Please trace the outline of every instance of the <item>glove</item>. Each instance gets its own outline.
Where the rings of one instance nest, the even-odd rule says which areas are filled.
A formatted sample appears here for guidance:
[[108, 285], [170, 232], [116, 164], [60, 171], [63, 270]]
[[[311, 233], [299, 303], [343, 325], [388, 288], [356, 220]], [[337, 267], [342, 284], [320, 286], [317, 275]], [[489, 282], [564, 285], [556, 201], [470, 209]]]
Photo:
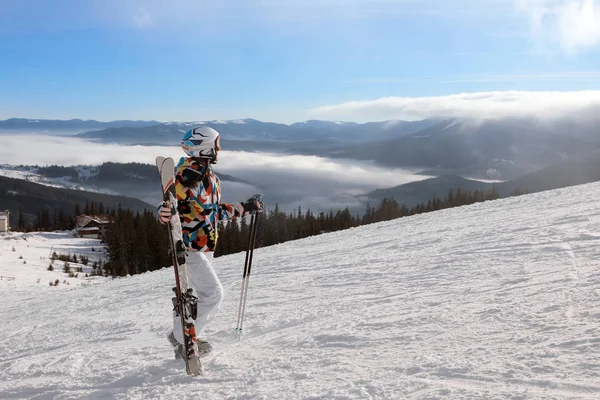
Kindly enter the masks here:
[[169, 202], [164, 202], [158, 207], [159, 221], [163, 224], [167, 224], [171, 219], [172, 214], [172, 209]]
[[256, 196], [249, 199], [244, 203], [242, 203], [242, 205], [244, 209], [244, 214], [251, 213], [262, 212], [263, 210], [263, 204], [261, 200], [260, 202], [260, 196]]

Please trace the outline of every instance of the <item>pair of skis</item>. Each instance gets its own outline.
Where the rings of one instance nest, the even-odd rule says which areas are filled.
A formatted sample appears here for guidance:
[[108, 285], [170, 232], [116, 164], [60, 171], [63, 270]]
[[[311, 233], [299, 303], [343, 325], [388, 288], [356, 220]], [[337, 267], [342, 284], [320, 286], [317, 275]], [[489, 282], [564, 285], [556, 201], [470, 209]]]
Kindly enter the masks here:
[[[203, 374], [203, 368], [198, 350], [194, 316], [194, 307], [197, 299], [189, 285], [186, 262], [186, 251], [183, 241], [181, 224], [177, 210], [177, 199], [175, 186], [174, 159], [158, 156], [155, 161], [160, 174], [163, 193], [163, 200], [171, 204], [173, 208], [171, 218], [167, 225], [169, 229], [169, 239], [176, 281], [174, 305], [177, 312], [181, 319], [184, 341], [186, 369], [188, 375], [197, 376]], [[253, 255], [256, 238], [258, 214], [251, 211], [250, 234], [246, 255], [236, 332], [239, 341], [241, 335]], [[255, 195], [256, 200], [260, 203], [261, 195]]]
[[164, 201], [172, 204], [173, 212], [171, 218], [167, 225], [169, 229], [169, 239], [176, 281], [174, 305], [177, 313], [180, 317], [183, 332], [186, 369], [188, 375], [194, 376], [203, 375], [203, 369], [198, 350], [193, 313], [194, 304], [197, 299], [189, 285], [186, 262], [186, 251], [183, 241], [181, 224], [177, 210], [177, 198], [175, 188], [174, 159], [158, 156], [155, 161], [160, 174]]

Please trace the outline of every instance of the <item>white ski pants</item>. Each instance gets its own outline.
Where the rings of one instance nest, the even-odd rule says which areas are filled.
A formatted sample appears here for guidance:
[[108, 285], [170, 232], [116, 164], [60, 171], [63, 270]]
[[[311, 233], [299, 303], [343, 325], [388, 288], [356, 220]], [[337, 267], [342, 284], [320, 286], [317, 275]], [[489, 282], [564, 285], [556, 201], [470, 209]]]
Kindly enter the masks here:
[[[195, 327], [198, 336], [203, 328], [214, 318], [218, 311], [223, 297], [223, 288], [218, 278], [213, 269], [211, 262], [213, 258], [213, 252], [189, 252], [186, 260], [189, 284], [193, 288], [198, 299], [197, 308], [197, 315]], [[181, 324], [181, 320], [179, 316], [174, 316], [174, 326], [173, 330], [175, 338], [181, 343], [183, 343], [183, 334]]]

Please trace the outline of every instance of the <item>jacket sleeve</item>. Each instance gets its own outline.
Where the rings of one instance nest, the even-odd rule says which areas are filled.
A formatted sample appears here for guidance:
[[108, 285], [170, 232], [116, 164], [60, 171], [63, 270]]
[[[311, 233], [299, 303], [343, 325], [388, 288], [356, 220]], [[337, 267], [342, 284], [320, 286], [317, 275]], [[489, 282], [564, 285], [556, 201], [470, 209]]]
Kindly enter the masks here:
[[202, 175], [203, 171], [199, 170], [197, 164], [190, 163], [188, 159], [182, 158], [179, 164], [177, 165], [175, 174], [177, 205], [177, 210], [181, 218], [188, 221], [192, 221], [196, 220], [201, 221], [205, 219], [204, 208], [200, 200], [194, 196], [191, 190], [187, 187], [186, 183], [193, 179], [196, 179], [196, 175]]
[[224, 203], [219, 204], [219, 220], [232, 220], [240, 216], [244, 216], [244, 206], [240, 203], [230, 204]]

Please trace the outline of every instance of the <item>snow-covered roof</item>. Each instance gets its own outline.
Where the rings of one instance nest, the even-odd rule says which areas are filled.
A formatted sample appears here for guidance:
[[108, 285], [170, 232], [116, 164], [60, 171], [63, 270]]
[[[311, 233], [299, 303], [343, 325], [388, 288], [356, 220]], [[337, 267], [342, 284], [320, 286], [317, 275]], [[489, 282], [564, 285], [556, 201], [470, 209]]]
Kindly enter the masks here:
[[109, 215], [84, 215], [77, 216], [76, 221], [76, 226], [78, 229], [84, 227], [91, 222], [95, 222], [99, 224], [107, 224], [113, 222], [113, 217]]

